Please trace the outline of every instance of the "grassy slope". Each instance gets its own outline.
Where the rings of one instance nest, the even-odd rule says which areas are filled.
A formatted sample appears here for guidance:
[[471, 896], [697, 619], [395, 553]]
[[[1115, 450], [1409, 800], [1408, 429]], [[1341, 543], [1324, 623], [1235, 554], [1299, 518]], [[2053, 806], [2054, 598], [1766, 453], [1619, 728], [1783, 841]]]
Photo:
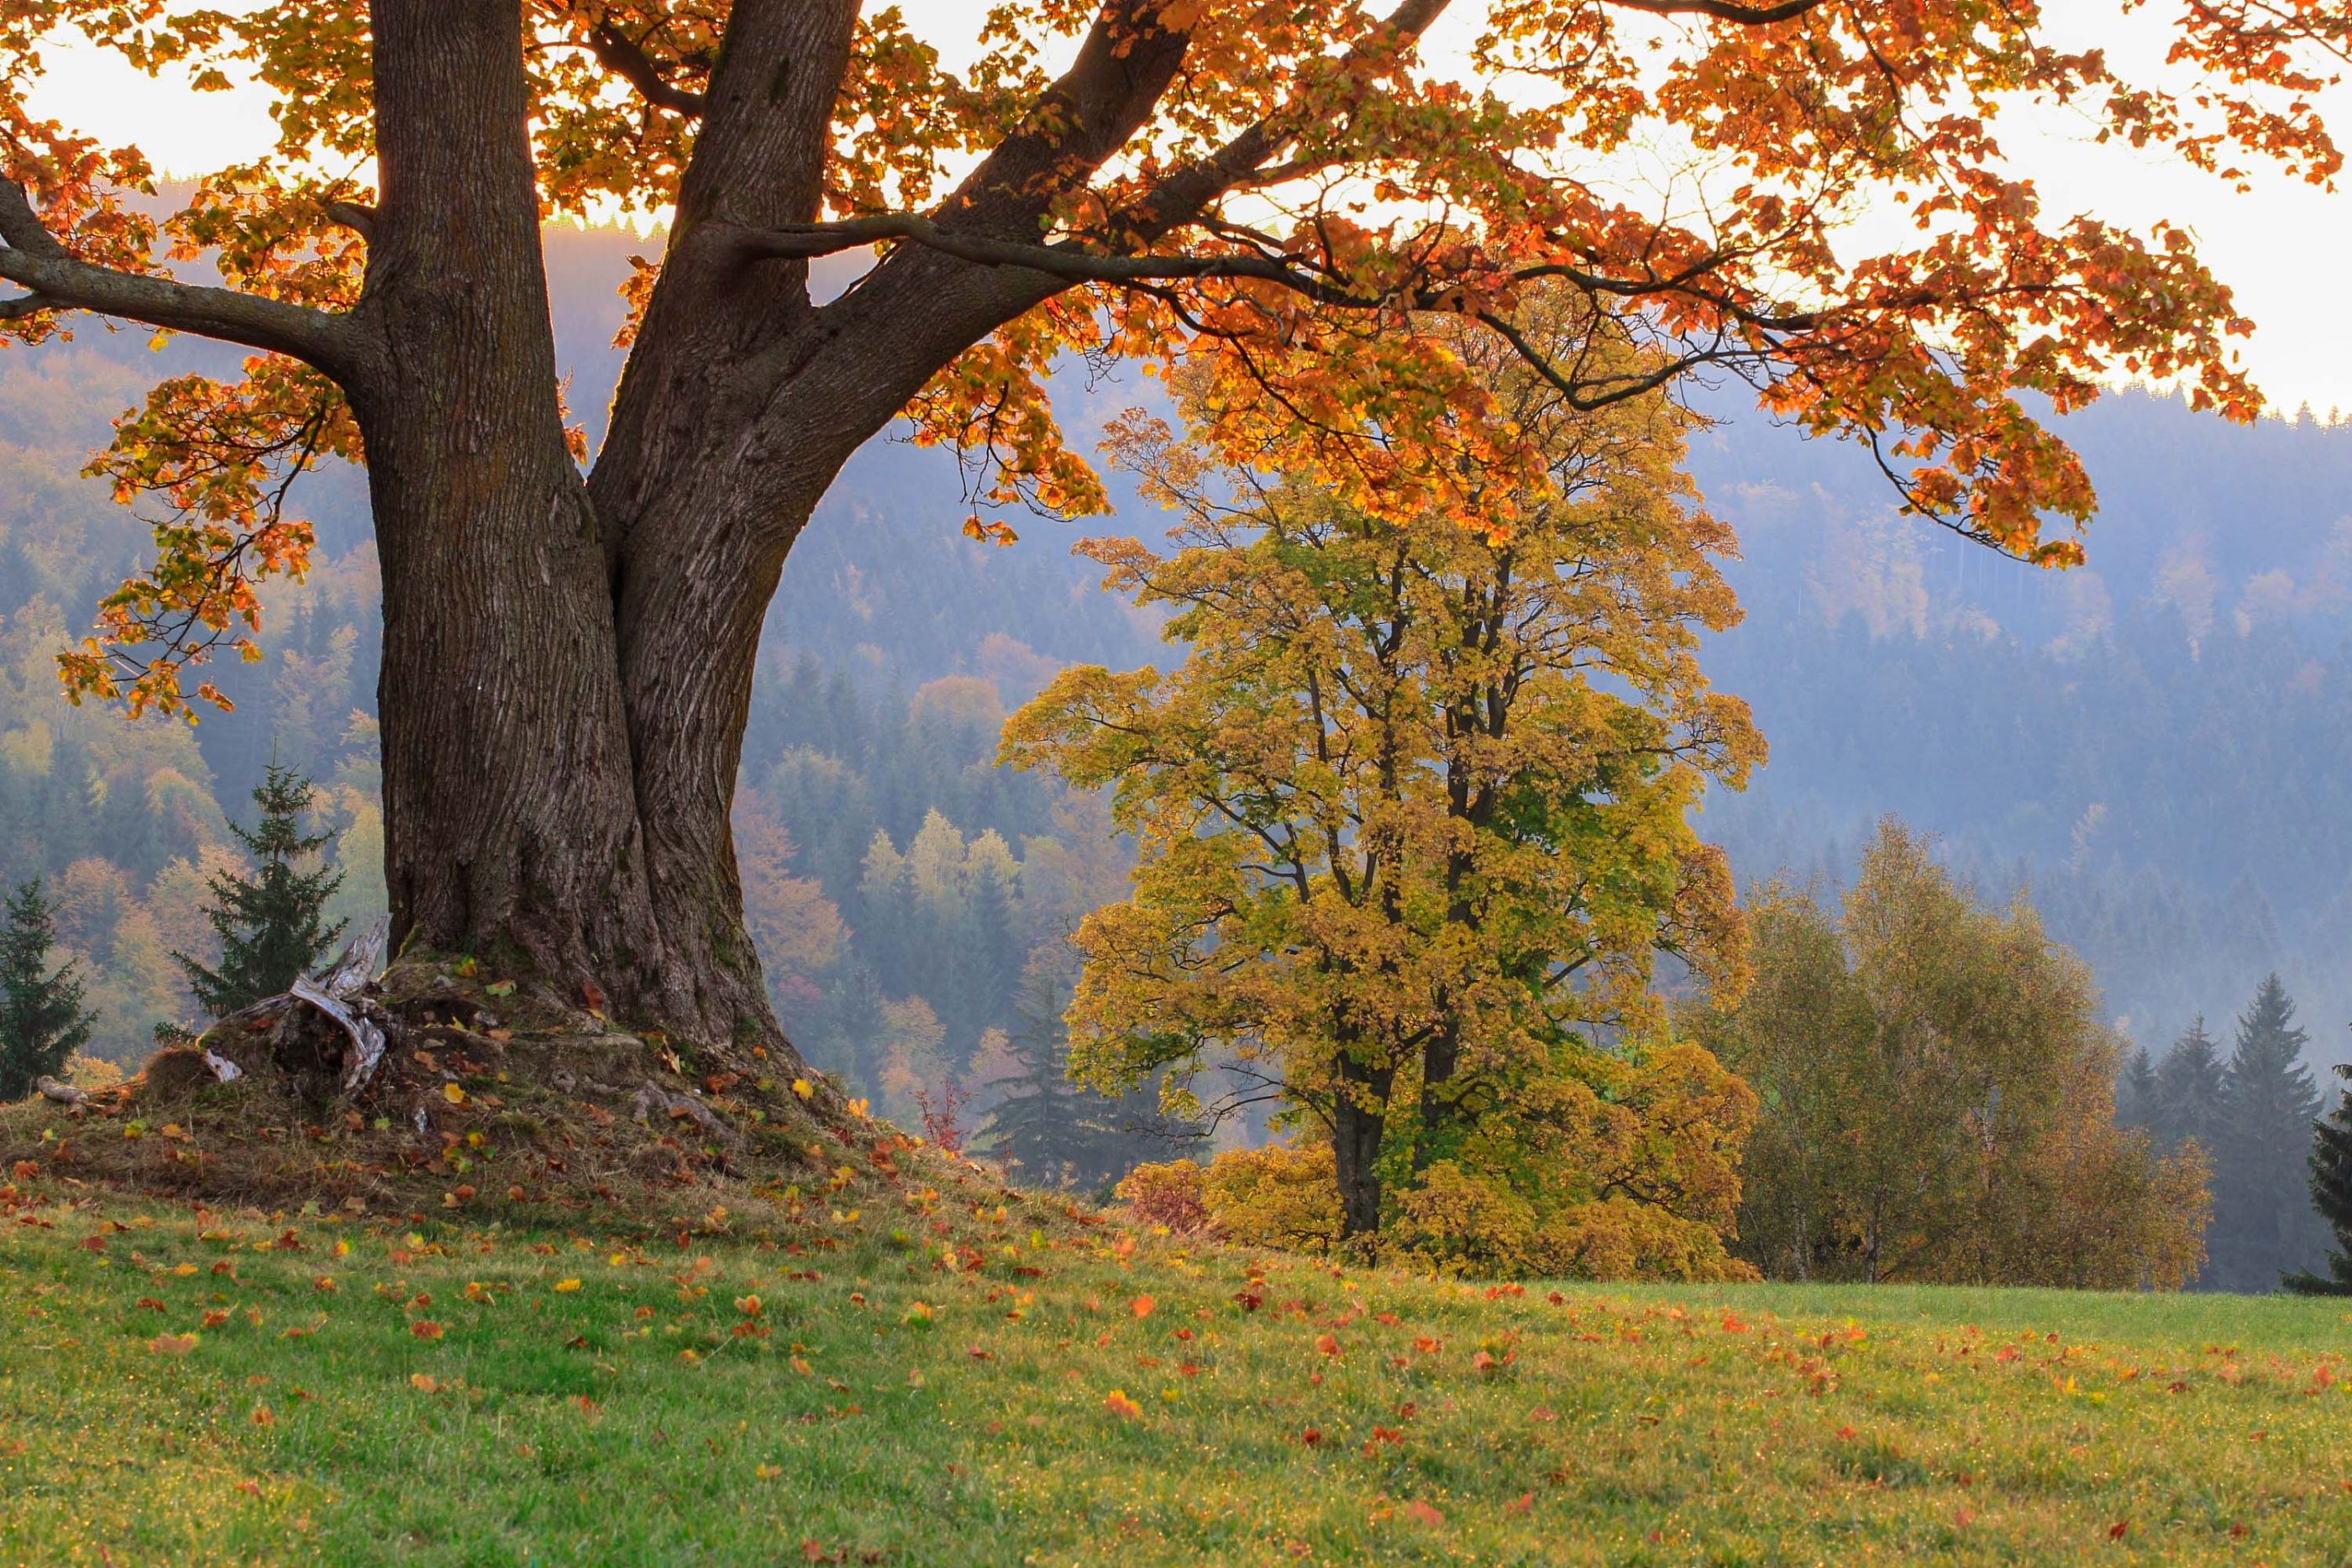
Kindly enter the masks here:
[[530, 1561], [1217, 1562], [1744, 1563], [2345, 1562], [2352, 1534], [2352, 1399], [2332, 1372], [2348, 1337], [2343, 1303], [1886, 1289], [1570, 1287], [1517, 1295], [1119, 1238], [1041, 1202], [1011, 1206], [980, 1179], [888, 1218], [732, 1215], [724, 1232], [626, 1239], [481, 1216], [467, 1225], [290, 1222], [299, 1251], [271, 1246], [284, 1221], [145, 1207], [60, 1186], [0, 1225], [0, 1562]]

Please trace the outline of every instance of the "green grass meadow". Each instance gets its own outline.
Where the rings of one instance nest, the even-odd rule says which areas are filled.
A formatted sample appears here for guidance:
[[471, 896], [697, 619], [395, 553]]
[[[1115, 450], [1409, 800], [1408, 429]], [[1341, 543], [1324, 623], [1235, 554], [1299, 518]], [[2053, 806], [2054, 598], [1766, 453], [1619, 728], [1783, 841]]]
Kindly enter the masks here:
[[996, 1207], [966, 1198], [891, 1228], [848, 1213], [724, 1217], [687, 1234], [537, 1229], [519, 1217], [427, 1225], [201, 1214], [119, 1201], [49, 1202], [0, 1218], [0, 1563], [1291, 1563], [1370, 1562], [1580, 1564], [2352, 1563], [2352, 1302], [1889, 1288], [1531, 1286], [1500, 1291], [1131, 1238], [1040, 1200]]

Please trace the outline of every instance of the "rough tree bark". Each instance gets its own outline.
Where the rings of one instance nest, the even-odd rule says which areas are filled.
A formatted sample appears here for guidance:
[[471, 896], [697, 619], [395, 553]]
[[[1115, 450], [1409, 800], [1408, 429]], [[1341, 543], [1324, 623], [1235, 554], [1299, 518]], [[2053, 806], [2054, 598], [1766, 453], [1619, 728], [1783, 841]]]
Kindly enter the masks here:
[[525, 957], [574, 983], [588, 977], [633, 1000], [659, 971], [663, 949], [649, 895], [604, 555], [579, 471], [565, 450], [525, 120], [519, 16], [513, 4], [385, 0], [373, 8], [382, 197], [371, 228], [367, 285], [359, 316], [366, 350], [343, 381], [364, 436], [383, 578], [384, 647], [380, 682], [389, 883], [396, 944]]

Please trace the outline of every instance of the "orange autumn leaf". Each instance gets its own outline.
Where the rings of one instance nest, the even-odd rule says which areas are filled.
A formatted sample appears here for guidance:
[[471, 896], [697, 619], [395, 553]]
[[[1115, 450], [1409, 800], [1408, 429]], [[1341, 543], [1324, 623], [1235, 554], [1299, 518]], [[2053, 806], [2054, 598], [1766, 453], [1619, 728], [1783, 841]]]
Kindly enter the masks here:
[[1116, 1388], [1108, 1393], [1104, 1401], [1105, 1407], [1113, 1414], [1125, 1419], [1132, 1420], [1139, 1418], [1141, 1413], [1140, 1406], [1123, 1391]]
[[428, 1341], [436, 1341], [444, 1337], [444, 1329], [438, 1322], [429, 1320], [416, 1320], [410, 1324], [410, 1332], [417, 1338]]
[[1129, 1311], [1138, 1319], [1148, 1317], [1155, 1310], [1156, 1304], [1155, 1299], [1148, 1294], [1139, 1294], [1129, 1301]]
[[1314, 1342], [1314, 1348], [1327, 1357], [1339, 1355], [1341, 1347], [1335, 1334], [1327, 1332], [1317, 1338]]
[[1406, 1511], [1415, 1520], [1425, 1526], [1433, 1528], [1443, 1524], [1444, 1516], [1438, 1509], [1423, 1500], [1415, 1499], [1405, 1503]]
[[147, 1342], [149, 1350], [158, 1354], [183, 1355], [192, 1351], [199, 1342], [195, 1333], [160, 1335]]

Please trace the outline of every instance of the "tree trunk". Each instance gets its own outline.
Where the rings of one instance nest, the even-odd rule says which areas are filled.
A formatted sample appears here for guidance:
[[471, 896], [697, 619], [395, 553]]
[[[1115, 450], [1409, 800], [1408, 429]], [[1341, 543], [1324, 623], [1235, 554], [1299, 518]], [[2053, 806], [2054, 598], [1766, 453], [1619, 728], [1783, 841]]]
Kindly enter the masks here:
[[664, 957], [645, 871], [604, 555], [579, 472], [564, 446], [525, 122], [520, 18], [515, 0], [386, 0], [373, 8], [383, 190], [370, 248], [366, 312], [380, 324], [376, 350], [350, 389], [363, 434], [383, 573], [384, 647], [379, 689], [393, 941], [533, 965], [559, 983], [594, 982], [617, 998], [638, 999]]
[[1332, 1122], [1336, 1175], [1341, 1200], [1341, 1240], [1343, 1245], [1375, 1235], [1381, 1227], [1382, 1189], [1378, 1166], [1386, 1129], [1386, 1113], [1394, 1070], [1358, 1062], [1343, 1042], [1339, 1061], [1339, 1089], [1335, 1098]]
[[[730, 1040], [786, 1051], [741, 915], [730, 816], [761, 627], [790, 547], [842, 465], [957, 354], [1066, 286], [1066, 280], [908, 249], [888, 257], [847, 298], [820, 310], [808, 298], [806, 264], [747, 249], [742, 234], [819, 217], [836, 98], [860, 7], [852, 0], [737, 5], [709, 88], [657, 287], [621, 382], [604, 445], [586, 483], [563, 448], [527, 132], [520, 0], [377, 0], [373, 14], [382, 200], [371, 225], [367, 294], [374, 361], [349, 380], [366, 442], [384, 575], [383, 714], [388, 873], [397, 940], [484, 954], [508, 950], [565, 982], [593, 981], [622, 1012], [705, 1044]], [[1083, 178], [1124, 144], [1167, 86], [1184, 51], [1181, 35], [1097, 26], [1066, 78], [940, 211], [974, 232], [1032, 239], [1059, 183]]]

